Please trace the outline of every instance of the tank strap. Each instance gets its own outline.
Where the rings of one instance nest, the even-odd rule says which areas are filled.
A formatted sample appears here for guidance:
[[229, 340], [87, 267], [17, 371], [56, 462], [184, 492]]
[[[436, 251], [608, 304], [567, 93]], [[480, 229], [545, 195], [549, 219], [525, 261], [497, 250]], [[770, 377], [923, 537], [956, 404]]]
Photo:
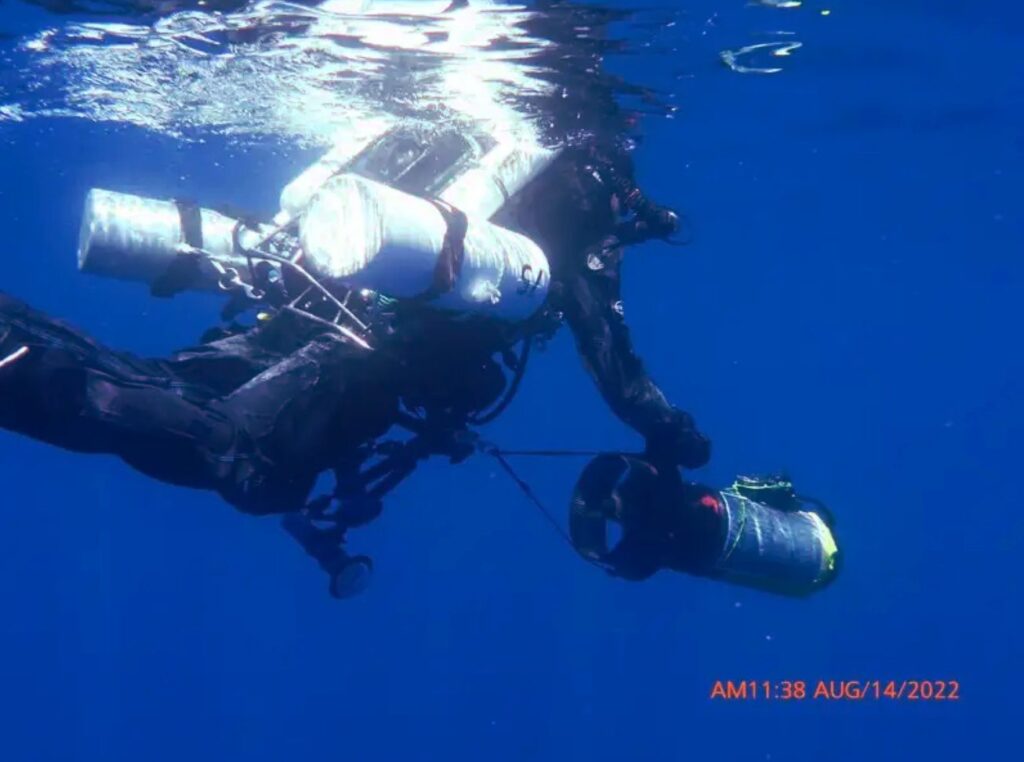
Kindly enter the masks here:
[[468, 225], [468, 219], [464, 213], [443, 201], [436, 199], [427, 199], [438, 209], [446, 224], [446, 231], [441, 252], [436, 265], [432, 285], [416, 299], [424, 301], [430, 301], [452, 290], [461, 272], [465, 254], [464, 246]]
[[[189, 288], [201, 275], [198, 258], [192, 254], [180, 254], [174, 258], [166, 269], [151, 285], [151, 293], [154, 297], [167, 298]], [[193, 200], [175, 199], [174, 203], [177, 208], [181, 226], [183, 242], [192, 250], [202, 250], [204, 242], [202, 230], [201, 208]]]
[[204, 245], [202, 226], [201, 210], [196, 202], [186, 199], [175, 199], [174, 203], [177, 208], [181, 223], [184, 242], [192, 248], [202, 249]]

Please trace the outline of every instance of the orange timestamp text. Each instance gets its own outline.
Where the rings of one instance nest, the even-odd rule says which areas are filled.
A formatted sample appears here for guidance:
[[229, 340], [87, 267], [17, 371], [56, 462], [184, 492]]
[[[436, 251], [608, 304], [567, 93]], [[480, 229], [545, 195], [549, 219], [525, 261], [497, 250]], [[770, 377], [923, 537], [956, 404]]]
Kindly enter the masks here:
[[744, 681], [722, 680], [715, 681], [711, 688], [709, 699], [716, 701], [887, 701], [960, 701], [960, 682], [956, 680], [875, 680], [748, 680]]

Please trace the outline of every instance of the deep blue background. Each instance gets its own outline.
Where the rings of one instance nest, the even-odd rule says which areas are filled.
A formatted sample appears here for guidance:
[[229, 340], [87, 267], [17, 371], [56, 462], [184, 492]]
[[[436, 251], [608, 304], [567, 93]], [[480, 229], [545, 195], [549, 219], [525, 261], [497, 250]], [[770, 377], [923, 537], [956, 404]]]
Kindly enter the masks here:
[[[626, 315], [658, 381], [715, 438], [715, 460], [698, 478], [722, 485], [737, 471], [787, 467], [805, 492], [828, 498], [838, 516], [848, 564], [837, 584], [819, 597], [798, 603], [665, 573], [640, 586], [614, 581], [581, 564], [488, 461], [429, 465], [397, 492], [382, 520], [353, 539], [379, 561], [371, 592], [343, 605], [327, 597], [319, 570], [268, 521], [242, 517], [214, 498], [149, 482], [110, 458], [74, 456], [0, 433], [0, 758], [7, 760], [638, 760], [987, 759], [1017, 740], [1009, 721], [1022, 691], [1020, 438], [1024, 431], [1024, 358], [1021, 345], [1024, 135], [1023, 16], [1018, 2], [835, 1], [785, 13], [705, 0], [694, 4], [687, 46], [658, 75], [679, 69], [682, 111], [675, 121], [651, 123], [637, 162], [651, 194], [683, 208], [695, 223], [696, 243], [683, 251], [652, 245], [635, 252], [627, 266]], [[282, 151], [229, 151], [215, 142], [183, 147], [163, 138], [77, 123], [37, 122], [0, 126], [0, 208], [5, 231], [0, 287], [84, 327], [113, 345], [153, 354], [192, 342], [217, 309], [201, 296], [153, 302], [142, 288], [77, 275], [73, 257], [81, 199], [92, 185], [272, 208], [277, 189], [311, 157]], [[534, 364], [513, 410], [487, 433], [507, 446], [629, 447], [637, 442], [606, 412], [563, 335]], [[712, 703], [708, 691], [717, 679], [900, 679], [959, 679], [963, 698], [958, 704]], [[758, 31], [791, 28], [804, 43], [779, 76], [740, 76], [717, 65], [716, 50], [759, 40]], [[546, 501], [562, 507], [581, 463], [528, 463], [522, 467]], [[653, 58], [618, 63], [635, 78]], [[722, 12], [701, 36], [701, 21]]]

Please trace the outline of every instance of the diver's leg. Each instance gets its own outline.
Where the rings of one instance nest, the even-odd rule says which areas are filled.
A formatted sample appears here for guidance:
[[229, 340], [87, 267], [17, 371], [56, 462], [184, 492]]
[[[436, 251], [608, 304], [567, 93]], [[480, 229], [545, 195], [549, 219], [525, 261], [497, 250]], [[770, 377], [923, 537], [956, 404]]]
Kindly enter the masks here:
[[0, 357], [8, 360], [0, 370], [0, 427], [73, 451], [116, 454], [149, 475], [171, 483], [194, 487], [215, 488], [223, 470], [208, 466], [218, 455], [230, 452], [238, 436], [231, 419], [208, 406], [209, 392], [182, 383], [157, 361], [147, 361], [106, 348], [66, 324], [53, 319], [0, 292]]
[[322, 333], [227, 396], [214, 402], [215, 407], [241, 423], [268, 462], [273, 463], [277, 472], [290, 475], [306, 474], [311, 478], [325, 470], [336, 467], [347, 455], [384, 434], [397, 418], [398, 404], [397, 375], [386, 358], [349, 344], [333, 333]]
[[215, 490], [244, 510], [296, 509], [302, 505], [315, 477], [262, 479], [267, 466], [241, 422], [215, 400], [207, 387], [183, 382], [168, 370], [167, 362], [144, 360], [110, 350], [71, 327], [53, 319], [0, 292], [0, 359], [8, 360], [0, 370], [0, 427], [76, 452], [115, 454], [148, 476], [176, 485]]
[[309, 337], [299, 327], [284, 325], [278, 316], [269, 324], [261, 323], [255, 327], [228, 332], [209, 340], [204, 338], [201, 344], [174, 352], [162, 362], [173, 375], [191, 384], [210, 389], [214, 396], [226, 396], [301, 347]]
[[210, 389], [216, 397], [227, 396], [286, 357], [298, 351], [325, 332], [323, 328], [290, 312], [281, 312], [268, 321], [260, 321], [255, 327], [230, 331], [218, 331], [216, 338], [204, 338], [201, 344], [174, 352], [167, 358], [160, 361], [174, 376], [188, 383]]
[[[180, 367], [181, 354], [171, 361], [144, 360], [103, 347], [76, 330], [0, 293], [0, 374], [0, 426], [72, 451], [115, 454], [147, 475], [168, 483], [215, 490], [241, 510], [260, 513], [300, 509], [319, 472], [337, 463], [346, 452], [381, 434], [390, 426], [398, 399], [373, 377], [376, 370], [363, 350], [356, 350], [329, 336], [316, 338], [224, 397], [217, 394], [217, 371], [235, 363], [204, 350], [202, 362], [191, 366], [187, 382], [172, 371]], [[254, 368], [270, 365], [272, 353], [255, 360]]]
[[252, 329], [176, 353], [163, 363], [174, 376], [218, 390], [207, 406], [237, 424], [253, 453], [246, 478], [226, 483], [220, 493], [233, 503], [250, 512], [282, 511], [284, 503], [292, 504], [300, 492], [305, 497], [319, 473], [334, 467], [386, 431], [398, 416], [397, 367], [384, 355], [353, 346], [336, 333], [285, 311]]

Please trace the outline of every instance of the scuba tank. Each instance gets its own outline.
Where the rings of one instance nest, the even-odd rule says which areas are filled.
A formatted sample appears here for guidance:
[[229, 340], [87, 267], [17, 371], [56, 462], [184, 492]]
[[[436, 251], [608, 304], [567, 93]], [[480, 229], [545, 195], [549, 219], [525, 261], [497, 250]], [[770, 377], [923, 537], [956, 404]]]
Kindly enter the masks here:
[[286, 185], [280, 195], [280, 210], [274, 221], [281, 224], [297, 217], [303, 212], [315, 192], [333, 176], [345, 171], [356, 157], [367, 152], [369, 147], [377, 140], [388, 134], [386, 123], [358, 123], [337, 139], [330, 150]]
[[330, 179], [314, 196], [298, 225], [305, 266], [325, 280], [343, 282], [347, 287], [364, 288], [398, 298], [420, 299], [435, 307], [452, 312], [479, 314], [513, 322], [528, 319], [544, 305], [551, 274], [544, 252], [527, 237], [498, 226], [480, 217], [467, 217], [456, 210], [353, 174], [343, 174]]
[[[249, 266], [242, 249], [256, 244], [271, 228], [267, 226], [243, 224], [238, 220], [212, 210], [200, 208], [188, 202], [150, 199], [101, 189], [93, 189], [87, 194], [79, 236], [78, 265], [81, 271], [116, 278], [143, 282], [153, 287], [182, 256], [202, 251], [203, 258], [220, 265], [225, 270], [241, 271]], [[183, 287], [202, 290], [218, 290], [221, 282], [215, 273], [204, 278], [196, 271]]]
[[284, 187], [280, 199], [281, 210], [276, 221], [280, 222], [300, 216], [317, 191], [331, 178], [344, 172], [353, 172], [415, 195], [436, 197], [469, 214], [489, 219], [514, 195], [547, 168], [558, 154], [558, 150], [546, 148], [535, 141], [491, 134], [483, 130], [437, 129], [412, 125], [400, 126], [383, 132], [379, 125], [364, 125], [336, 143], [330, 151]]
[[[664, 474], [639, 457], [616, 454], [599, 455], [586, 466], [575, 488], [570, 508], [570, 537], [579, 554], [615, 575], [634, 580], [642, 580], [665, 568], [787, 596], [805, 597], [826, 587], [838, 573], [839, 553], [830, 518], [820, 504], [796, 496], [788, 479], [741, 477], [729, 489], [720, 490], [683, 482], [676, 469]], [[623, 536], [613, 548], [608, 543], [608, 522], [619, 524]]]

